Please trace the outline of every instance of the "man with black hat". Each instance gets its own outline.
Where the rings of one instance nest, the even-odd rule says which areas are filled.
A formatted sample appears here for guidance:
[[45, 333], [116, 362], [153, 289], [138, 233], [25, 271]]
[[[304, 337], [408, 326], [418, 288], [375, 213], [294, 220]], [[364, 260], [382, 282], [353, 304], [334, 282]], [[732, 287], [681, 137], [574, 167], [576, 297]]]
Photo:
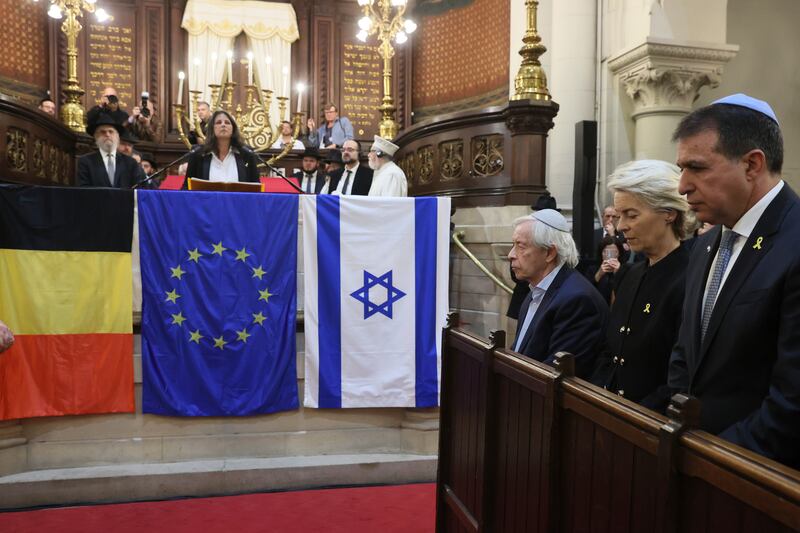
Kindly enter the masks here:
[[120, 153], [133, 157], [135, 144], [139, 141], [127, 128], [123, 128], [120, 138], [118, 149]]
[[340, 171], [343, 167], [344, 163], [342, 157], [342, 153], [337, 149], [331, 149], [323, 160], [326, 165], [326, 173], [331, 175], [335, 172]]
[[141, 160], [140, 164], [145, 174], [149, 176], [156, 172], [158, 170], [155, 158], [152, 153], [146, 152], [141, 153]]
[[125, 189], [130, 188], [144, 179], [144, 172], [132, 157], [119, 152], [118, 147], [123, 127], [115, 122], [110, 116], [102, 115], [88, 128], [88, 133], [94, 137], [98, 151], [83, 156], [78, 159], [76, 182], [78, 186], [101, 187], [111, 187]]
[[306, 148], [303, 154], [302, 163], [302, 171], [294, 171], [296, 172], [292, 175], [300, 180], [301, 187], [306, 193], [313, 194], [319, 194], [325, 184], [325, 180], [319, 170], [319, 164], [321, 157], [316, 148]]

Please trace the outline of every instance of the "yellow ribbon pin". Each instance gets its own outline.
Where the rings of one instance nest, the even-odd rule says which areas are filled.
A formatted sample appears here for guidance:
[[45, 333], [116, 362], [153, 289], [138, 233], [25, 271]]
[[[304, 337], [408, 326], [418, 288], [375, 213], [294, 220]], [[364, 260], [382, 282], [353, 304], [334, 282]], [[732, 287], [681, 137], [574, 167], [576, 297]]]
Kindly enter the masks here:
[[753, 249], [760, 250], [762, 249], [761, 244], [763, 240], [763, 236], [759, 236], [756, 241], [754, 245], [753, 244]]
[[650, 309], [651, 305], [650, 303], [647, 303], [643, 311], [645, 313], [650, 313]]

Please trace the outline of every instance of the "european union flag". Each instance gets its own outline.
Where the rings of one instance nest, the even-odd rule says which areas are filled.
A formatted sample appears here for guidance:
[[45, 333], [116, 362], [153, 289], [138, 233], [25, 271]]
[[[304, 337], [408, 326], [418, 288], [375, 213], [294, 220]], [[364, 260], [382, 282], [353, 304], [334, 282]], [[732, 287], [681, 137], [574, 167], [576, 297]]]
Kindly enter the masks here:
[[250, 415], [298, 408], [295, 347], [298, 201], [295, 195], [278, 195], [205, 192], [138, 191], [139, 236], [143, 292], [142, 325], [143, 412], [177, 416], [215, 416]]

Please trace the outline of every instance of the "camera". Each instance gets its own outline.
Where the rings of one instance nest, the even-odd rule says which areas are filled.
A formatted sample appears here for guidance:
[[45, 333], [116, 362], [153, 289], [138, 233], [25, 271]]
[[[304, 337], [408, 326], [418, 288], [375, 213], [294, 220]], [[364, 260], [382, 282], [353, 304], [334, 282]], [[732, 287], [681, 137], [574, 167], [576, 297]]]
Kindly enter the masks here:
[[148, 107], [149, 94], [146, 90], [141, 93], [141, 99], [140, 114], [145, 117], [150, 117], [150, 111]]

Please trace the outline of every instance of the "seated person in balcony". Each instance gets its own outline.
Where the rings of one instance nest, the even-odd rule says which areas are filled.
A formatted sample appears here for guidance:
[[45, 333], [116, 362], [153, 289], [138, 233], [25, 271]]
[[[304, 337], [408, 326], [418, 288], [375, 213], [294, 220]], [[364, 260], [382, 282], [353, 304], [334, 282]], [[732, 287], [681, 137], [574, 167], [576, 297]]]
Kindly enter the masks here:
[[322, 194], [328, 193], [329, 187], [333, 190], [332, 194], [345, 195], [368, 195], [371, 187], [373, 175], [373, 170], [366, 165], [360, 163], [361, 144], [355, 140], [347, 140], [343, 145], [341, 157], [344, 164], [343, 168], [331, 174], [331, 182], [324, 187]]
[[533, 359], [550, 364], [557, 352], [565, 351], [575, 355], [576, 375], [585, 379], [592, 373], [596, 354], [600, 351], [608, 318], [608, 307], [598, 292], [583, 275], [573, 269], [578, 261], [578, 253], [565, 218], [555, 210], [545, 209], [514, 221], [513, 246], [508, 255], [515, 278], [529, 282], [530, 292], [521, 305], [516, 335], [512, 349]]
[[290, 121], [281, 121], [279, 131], [279, 136], [271, 146], [270, 148], [273, 149], [283, 150], [287, 144], [291, 142], [292, 146], [291, 150], [303, 150], [306, 146], [298, 139], [292, 140], [293, 127]]
[[800, 467], [800, 245], [800, 198], [781, 177], [783, 158], [783, 139], [777, 117], [768, 103], [742, 94], [728, 96], [696, 110], [682, 119], [672, 138], [677, 141], [677, 164], [682, 170], [679, 187], [700, 221], [717, 225], [697, 239], [687, 268], [683, 320], [670, 362], [668, 383], [674, 391], [686, 391], [701, 401], [701, 428], [725, 439], [794, 468]]
[[127, 122], [129, 117], [128, 113], [121, 108], [116, 90], [112, 87], [106, 87], [103, 91], [100, 101], [100, 104], [93, 107], [87, 112], [87, 132], [91, 129], [93, 130], [94, 123], [98, 120], [99, 116], [103, 114], [110, 116], [115, 123], [124, 126]]
[[12, 332], [6, 325], [6, 324], [0, 321], [0, 353], [1, 353], [8, 349], [13, 345], [14, 341], [14, 336]]
[[[204, 137], [207, 133], [207, 128], [208, 120], [211, 115], [210, 105], [204, 101], [200, 101], [197, 105], [197, 111], [196, 115], [200, 122], [200, 128]], [[199, 144], [199, 139], [195, 128], [195, 124], [193, 122], [187, 136], [189, 141], [193, 145]]]
[[[694, 219], [685, 198], [678, 193], [679, 169], [671, 163], [653, 160], [640, 160], [621, 165], [610, 177], [608, 188], [614, 195], [615, 208], [620, 217], [617, 228], [625, 234], [631, 250], [646, 257], [646, 261], [640, 261], [620, 270], [617, 276], [610, 318], [606, 332], [606, 344], [598, 359], [592, 382], [622, 396], [656, 410], [665, 408], [670, 395], [666, 385], [669, 358], [679, 330], [684, 296], [685, 278], [690, 252], [681, 242], [694, 227]], [[613, 237], [607, 236], [608, 242], [618, 250], [622, 247]]]
[[300, 181], [300, 186], [307, 194], [320, 194], [326, 184], [326, 180], [319, 168], [319, 164], [321, 157], [317, 149], [309, 147], [304, 151], [302, 161], [302, 170], [296, 170], [292, 175]]
[[404, 172], [393, 160], [394, 155], [400, 147], [376, 135], [374, 138], [374, 142], [368, 155], [369, 167], [374, 171], [369, 196], [398, 196], [403, 197], [407, 196], [407, 180]]
[[224, 110], [219, 110], [213, 113], [205, 142], [201, 151], [190, 156], [188, 161], [187, 178], [195, 178], [219, 182], [259, 182], [258, 162], [256, 156], [252, 149], [246, 146], [239, 132], [238, 126], [232, 116]]
[[309, 117], [308, 124], [309, 130], [309, 143], [313, 146], [326, 149], [340, 149], [346, 140], [354, 139], [353, 127], [350, 121], [345, 117], [339, 117], [338, 110], [334, 104], [330, 103], [324, 107], [325, 122], [314, 133], [315, 121]]
[[38, 109], [54, 118], [56, 117], [56, 106], [54, 101], [50, 97], [46, 97], [41, 100], [39, 104]]
[[94, 138], [98, 151], [87, 154], [78, 159], [76, 175], [76, 182], [78, 186], [98, 187], [111, 187], [125, 189], [130, 188], [145, 178], [144, 173], [138, 163], [131, 157], [122, 153], [118, 150], [120, 134], [123, 130], [122, 126], [114, 121], [109, 115], [101, 114], [88, 131]]
[[161, 122], [155, 111], [155, 107], [152, 100], [148, 99], [146, 108], [139, 106], [134, 107], [131, 115], [128, 119], [127, 128], [140, 140], [144, 141], [157, 142], [160, 131]]

